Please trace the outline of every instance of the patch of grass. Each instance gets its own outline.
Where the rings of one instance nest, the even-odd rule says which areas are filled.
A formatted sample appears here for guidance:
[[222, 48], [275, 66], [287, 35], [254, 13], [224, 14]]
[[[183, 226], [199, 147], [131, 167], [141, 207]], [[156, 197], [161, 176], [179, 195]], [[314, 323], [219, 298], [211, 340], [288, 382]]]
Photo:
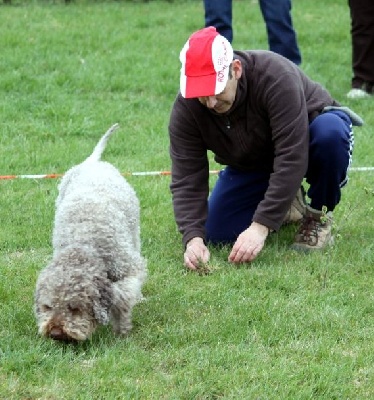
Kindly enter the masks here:
[[[28, 179], [0, 180], [0, 305], [0, 399], [41, 399], [45, 400], [86, 399], [372, 399], [374, 395], [374, 343], [373, 246], [374, 174], [353, 170], [339, 206], [334, 214], [335, 246], [322, 253], [305, 255], [289, 250], [296, 227], [290, 226], [271, 236], [260, 256], [251, 264], [235, 266], [227, 262], [230, 247], [211, 247], [211, 262], [198, 273], [187, 272], [183, 266], [183, 248], [173, 217], [168, 176], [126, 176], [140, 198], [143, 253], [148, 260], [149, 278], [143, 290], [147, 300], [134, 307], [134, 329], [127, 338], [116, 338], [109, 327], [101, 327], [89, 341], [72, 347], [38, 337], [33, 311], [33, 294], [37, 276], [51, 256], [51, 235], [58, 179]], [[1, 5], [0, 48], [1, 175], [61, 173], [84, 159], [110, 125], [118, 121], [120, 128], [111, 139], [103, 157], [124, 172], [170, 170], [167, 128], [170, 110], [179, 85], [179, 52], [190, 33], [203, 26], [203, 5], [201, 1], [98, 1], [78, 0], [68, 5], [61, 1], [16, 1], [10, 6]], [[346, 100], [345, 95], [350, 88], [351, 62], [348, 4], [343, 0], [333, 2], [298, 0], [293, 2], [293, 15], [303, 59], [302, 68], [313, 78], [324, 84], [338, 101], [353, 108], [367, 123], [356, 131], [353, 167], [373, 166], [373, 100]], [[257, 2], [234, 1], [234, 48], [267, 48], [265, 28]], [[211, 170], [220, 168], [211, 160]], [[212, 187], [217, 176], [210, 177]]]

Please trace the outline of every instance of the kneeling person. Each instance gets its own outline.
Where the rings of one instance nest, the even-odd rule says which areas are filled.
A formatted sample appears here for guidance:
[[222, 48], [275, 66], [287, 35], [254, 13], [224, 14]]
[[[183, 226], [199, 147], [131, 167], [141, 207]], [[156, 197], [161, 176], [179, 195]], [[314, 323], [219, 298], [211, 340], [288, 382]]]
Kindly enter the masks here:
[[[320, 84], [313, 81], [296, 65], [278, 54], [268, 51], [233, 51], [231, 44], [212, 27], [207, 27], [192, 34], [181, 51], [180, 56], [181, 65], [180, 90], [173, 105], [169, 125], [172, 177], [171, 188], [175, 218], [185, 246], [184, 261], [187, 268], [196, 269], [200, 262], [207, 263], [210, 255], [206, 243], [234, 243], [228, 260], [235, 263], [253, 261], [260, 252], [270, 231], [278, 231], [289, 214], [292, 202], [300, 198], [304, 178], [309, 186], [307, 194], [311, 202], [304, 207], [301, 200], [300, 228], [295, 238], [294, 248], [300, 250], [322, 249], [332, 242], [331, 230], [332, 212], [341, 199], [341, 188], [347, 183], [347, 173], [351, 160], [353, 145], [352, 124], [360, 125], [363, 121], [348, 108], [340, 106]], [[226, 166], [219, 174], [217, 183], [209, 197], [209, 175], [208, 150], [213, 152], [217, 162]]]

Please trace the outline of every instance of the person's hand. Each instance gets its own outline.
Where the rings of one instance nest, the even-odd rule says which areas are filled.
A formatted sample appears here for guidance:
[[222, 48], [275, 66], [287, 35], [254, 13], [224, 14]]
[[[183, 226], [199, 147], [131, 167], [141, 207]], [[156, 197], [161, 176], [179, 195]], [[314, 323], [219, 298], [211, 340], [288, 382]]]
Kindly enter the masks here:
[[233, 247], [228, 259], [231, 262], [236, 263], [249, 262], [254, 260], [263, 248], [264, 244], [270, 230], [265, 226], [255, 222], [253, 222], [248, 228], [239, 235]]
[[209, 262], [210, 254], [208, 249], [204, 243], [203, 239], [199, 237], [195, 237], [188, 242], [186, 248], [184, 255], [184, 263], [186, 267], [192, 270], [196, 270], [200, 263], [205, 263]]

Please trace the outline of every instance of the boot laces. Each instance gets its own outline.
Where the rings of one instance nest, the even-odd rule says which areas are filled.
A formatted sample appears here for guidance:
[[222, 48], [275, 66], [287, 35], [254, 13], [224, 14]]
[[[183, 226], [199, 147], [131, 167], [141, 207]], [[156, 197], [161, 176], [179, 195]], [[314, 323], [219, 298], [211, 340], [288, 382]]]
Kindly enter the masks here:
[[315, 245], [318, 243], [319, 233], [321, 231], [322, 223], [312, 217], [309, 216], [304, 218], [301, 225], [299, 230], [299, 234], [301, 235], [303, 242], [304, 242], [310, 245]]

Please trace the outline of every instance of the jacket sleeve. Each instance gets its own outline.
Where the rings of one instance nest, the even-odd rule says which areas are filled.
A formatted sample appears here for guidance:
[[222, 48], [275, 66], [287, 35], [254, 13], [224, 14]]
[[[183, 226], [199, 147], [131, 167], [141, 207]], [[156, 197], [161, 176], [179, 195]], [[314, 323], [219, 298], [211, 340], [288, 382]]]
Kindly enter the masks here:
[[268, 90], [260, 91], [265, 94], [259, 101], [266, 113], [270, 123], [274, 155], [273, 170], [271, 174], [268, 187], [263, 200], [259, 204], [254, 215], [253, 220], [277, 231], [282, 224], [285, 215], [301, 184], [306, 172], [308, 164], [309, 134], [309, 127], [307, 105], [302, 82], [297, 75], [290, 72], [285, 72], [276, 76], [272, 82], [265, 83]]
[[172, 199], [175, 218], [179, 230], [182, 234], [182, 241], [184, 245], [194, 237], [202, 237], [205, 241], [205, 223], [207, 216], [207, 202], [209, 190], [209, 166], [206, 146], [201, 136], [196, 117], [189, 106], [189, 102], [197, 100], [185, 100], [179, 94], [172, 108], [169, 124], [170, 150], [171, 164], [171, 182], [170, 187], [172, 195]]

